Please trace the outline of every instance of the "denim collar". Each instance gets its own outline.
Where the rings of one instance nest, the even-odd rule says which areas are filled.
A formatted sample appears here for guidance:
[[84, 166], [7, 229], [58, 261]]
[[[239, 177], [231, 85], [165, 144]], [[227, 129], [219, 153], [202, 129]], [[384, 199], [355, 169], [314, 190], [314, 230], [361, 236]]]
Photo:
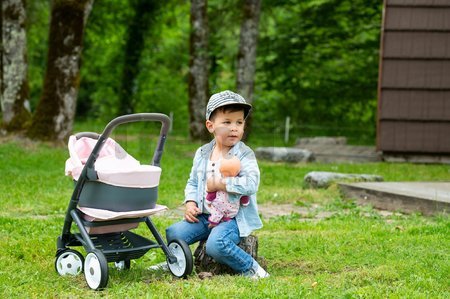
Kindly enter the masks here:
[[[200, 150], [201, 151], [201, 155], [206, 159], [209, 159], [209, 157], [216, 144], [216, 142], [214, 138], [210, 143], [203, 145]], [[241, 147], [242, 143], [240, 140], [239, 142], [234, 145], [230, 150], [228, 153], [229, 156], [237, 155], [240, 147]]]

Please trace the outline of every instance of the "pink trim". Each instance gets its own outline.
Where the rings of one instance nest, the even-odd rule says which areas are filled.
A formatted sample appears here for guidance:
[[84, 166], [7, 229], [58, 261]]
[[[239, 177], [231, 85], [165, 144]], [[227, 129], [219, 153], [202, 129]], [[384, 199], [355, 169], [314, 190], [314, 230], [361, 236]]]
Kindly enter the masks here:
[[79, 210], [85, 214], [84, 218], [88, 221], [105, 221], [121, 219], [126, 218], [136, 218], [148, 216], [161, 212], [168, 209], [166, 206], [160, 205], [155, 205], [157, 206], [153, 209], [142, 210], [125, 212], [118, 212], [100, 209], [91, 208], [83, 207], [78, 207]]

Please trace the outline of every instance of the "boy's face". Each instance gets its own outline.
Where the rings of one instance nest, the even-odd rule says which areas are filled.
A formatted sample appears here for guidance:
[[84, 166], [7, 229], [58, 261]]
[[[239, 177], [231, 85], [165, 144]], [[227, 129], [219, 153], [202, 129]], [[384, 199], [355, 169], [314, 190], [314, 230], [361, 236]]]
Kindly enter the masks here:
[[217, 145], [222, 145], [227, 147], [231, 147], [241, 140], [244, 132], [245, 119], [244, 118], [244, 111], [237, 111], [233, 112], [229, 111], [219, 111], [221, 110], [215, 112], [215, 114], [212, 120], [206, 120], [206, 126], [209, 132], [214, 134], [216, 141]]

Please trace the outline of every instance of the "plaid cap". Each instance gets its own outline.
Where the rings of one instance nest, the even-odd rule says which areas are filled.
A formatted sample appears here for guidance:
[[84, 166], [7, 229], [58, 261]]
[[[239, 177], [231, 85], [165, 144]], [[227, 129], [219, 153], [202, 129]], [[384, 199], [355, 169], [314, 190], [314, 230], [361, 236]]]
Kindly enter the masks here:
[[247, 103], [244, 98], [240, 95], [234, 92], [227, 90], [224, 91], [220, 92], [212, 95], [210, 98], [206, 108], [206, 120], [209, 120], [211, 115], [213, 111], [220, 107], [227, 105], [242, 105], [244, 109], [244, 117], [246, 119], [252, 108], [251, 104]]

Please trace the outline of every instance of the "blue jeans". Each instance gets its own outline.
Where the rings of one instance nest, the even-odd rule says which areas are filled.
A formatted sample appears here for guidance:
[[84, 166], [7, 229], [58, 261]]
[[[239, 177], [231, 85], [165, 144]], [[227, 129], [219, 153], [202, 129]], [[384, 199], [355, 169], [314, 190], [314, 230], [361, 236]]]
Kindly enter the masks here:
[[166, 233], [167, 241], [169, 242], [175, 239], [179, 239], [183, 240], [190, 245], [199, 241], [206, 240], [206, 253], [217, 262], [227, 265], [235, 271], [239, 273], [244, 273], [251, 269], [254, 261], [254, 259], [237, 245], [240, 241], [239, 230], [235, 219], [231, 219], [230, 221], [222, 222], [212, 229], [208, 228], [209, 223], [207, 214], [202, 214], [197, 216], [199, 223], [191, 223], [184, 220], [174, 224], [166, 229]]

